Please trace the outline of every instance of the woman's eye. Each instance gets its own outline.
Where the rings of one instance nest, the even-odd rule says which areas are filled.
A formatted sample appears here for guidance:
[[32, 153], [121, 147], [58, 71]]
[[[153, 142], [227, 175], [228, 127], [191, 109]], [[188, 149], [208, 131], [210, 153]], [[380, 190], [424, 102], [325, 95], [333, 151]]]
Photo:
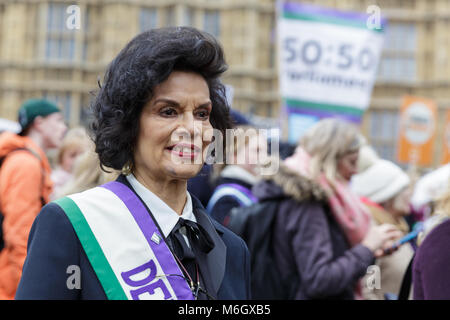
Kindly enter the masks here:
[[209, 111], [205, 110], [197, 112], [197, 117], [200, 119], [204, 119], [204, 120], [208, 119], [210, 114]]
[[176, 115], [176, 110], [172, 108], [165, 108], [160, 111], [160, 113], [161, 115], [166, 116], [172, 116]]

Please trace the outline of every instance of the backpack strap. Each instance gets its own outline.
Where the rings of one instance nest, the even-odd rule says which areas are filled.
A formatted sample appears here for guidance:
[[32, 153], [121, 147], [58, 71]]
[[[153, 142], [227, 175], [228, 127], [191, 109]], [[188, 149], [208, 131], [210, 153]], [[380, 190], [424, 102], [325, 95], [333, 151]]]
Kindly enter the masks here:
[[253, 195], [249, 189], [237, 184], [223, 184], [218, 186], [211, 197], [209, 201], [206, 209], [209, 214], [212, 209], [219, 200], [223, 197], [227, 196], [231, 196], [235, 198], [239, 202], [241, 206], [248, 206], [254, 203], [258, 202], [258, 199]]

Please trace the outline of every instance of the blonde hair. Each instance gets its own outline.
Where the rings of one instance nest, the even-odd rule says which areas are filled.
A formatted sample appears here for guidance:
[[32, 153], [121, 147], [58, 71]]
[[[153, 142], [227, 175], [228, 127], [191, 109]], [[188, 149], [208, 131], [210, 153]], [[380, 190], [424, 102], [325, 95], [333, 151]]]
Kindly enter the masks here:
[[77, 127], [69, 130], [65, 136], [61, 145], [57, 152], [56, 159], [58, 165], [61, 165], [64, 153], [69, 150], [73, 148], [81, 148], [85, 150], [89, 147], [90, 139], [85, 129], [81, 127]]
[[435, 210], [433, 211], [433, 215], [439, 215], [443, 216], [450, 217], [450, 187], [447, 187], [447, 190], [440, 196], [436, 199], [434, 200], [435, 206]]
[[76, 160], [74, 165], [73, 176], [64, 187], [61, 191], [60, 196], [65, 196], [71, 194], [80, 192], [114, 180], [119, 176], [119, 172], [111, 169], [111, 172], [106, 172], [101, 169], [98, 155], [93, 150], [93, 145], [91, 148], [79, 156]]
[[324, 173], [328, 180], [335, 181], [337, 177], [337, 164], [340, 158], [350, 153], [357, 152], [361, 145], [361, 141], [359, 131], [355, 125], [336, 119], [323, 119], [318, 122], [303, 135], [300, 139], [298, 145], [304, 149], [311, 157], [309, 170], [311, 174], [311, 179], [316, 179], [320, 173]]
[[426, 237], [436, 226], [450, 218], [450, 186], [448, 186], [446, 191], [440, 196], [435, 199], [433, 199], [432, 204], [434, 208], [431, 215], [426, 221], [430, 221], [426, 226], [422, 232], [420, 232], [417, 238], [417, 245], [420, 246], [423, 241]]

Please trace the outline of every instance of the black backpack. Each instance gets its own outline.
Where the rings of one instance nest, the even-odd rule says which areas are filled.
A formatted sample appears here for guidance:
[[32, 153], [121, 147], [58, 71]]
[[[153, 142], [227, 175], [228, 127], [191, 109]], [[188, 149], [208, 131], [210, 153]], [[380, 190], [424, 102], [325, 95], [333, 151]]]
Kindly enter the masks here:
[[251, 287], [252, 299], [259, 300], [272, 300], [281, 299], [285, 300], [291, 298], [289, 288], [292, 284], [283, 283], [274, 257], [272, 241], [275, 223], [275, 217], [278, 211], [280, 200], [267, 200], [245, 207], [236, 207], [231, 210], [228, 228], [241, 237], [246, 243], [250, 252], [251, 260]]
[[[30, 152], [32, 154], [40, 160], [41, 160], [38, 154], [33, 151], [33, 150], [26, 148], [16, 148], [0, 158], [0, 169], [6, 157], [10, 155], [12, 153], [16, 151], [22, 151], [22, 150]], [[3, 223], [4, 217], [0, 210], [0, 251], [3, 250], [5, 243], [4, 245], [3, 227]], [[43, 190], [44, 181], [45, 177], [44, 169], [42, 167], [41, 169], [42, 173], [41, 186], [41, 190]], [[40, 199], [43, 207], [46, 204], [43, 196], [41, 192], [41, 196]]]

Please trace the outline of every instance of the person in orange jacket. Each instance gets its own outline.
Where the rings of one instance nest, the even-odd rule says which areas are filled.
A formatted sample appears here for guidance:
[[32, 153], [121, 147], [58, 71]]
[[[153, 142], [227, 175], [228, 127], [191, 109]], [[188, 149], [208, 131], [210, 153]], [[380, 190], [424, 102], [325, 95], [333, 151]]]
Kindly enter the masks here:
[[19, 111], [19, 120], [22, 130], [19, 134], [5, 132], [0, 135], [0, 157], [3, 161], [0, 168], [0, 211], [3, 217], [2, 229], [4, 246], [0, 253], [0, 300], [13, 299], [21, 276], [23, 264], [26, 256], [28, 236], [32, 223], [43, 205], [48, 202], [53, 186], [50, 176], [51, 168], [45, 152], [50, 149], [59, 147], [67, 130], [62, 114], [57, 106], [47, 100], [37, 99], [30, 99], [23, 104]]

